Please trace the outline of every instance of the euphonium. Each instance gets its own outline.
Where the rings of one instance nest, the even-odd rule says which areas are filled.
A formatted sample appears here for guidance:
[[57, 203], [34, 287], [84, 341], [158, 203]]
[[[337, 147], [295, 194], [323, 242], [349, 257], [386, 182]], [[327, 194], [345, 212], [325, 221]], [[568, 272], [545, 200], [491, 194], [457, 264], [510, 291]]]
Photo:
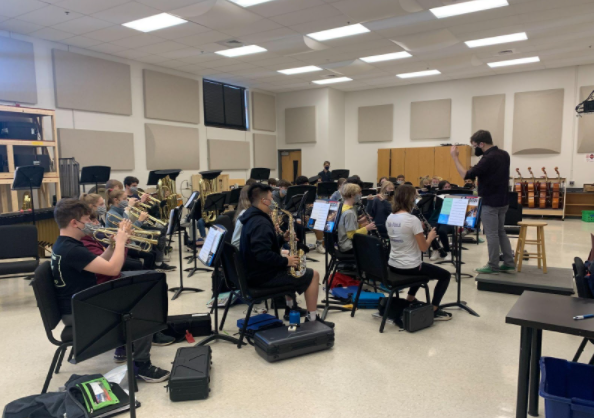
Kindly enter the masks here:
[[302, 249], [298, 249], [297, 245], [297, 241], [296, 234], [294, 228], [294, 223], [292, 214], [290, 212], [281, 209], [281, 211], [288, 216], [289, 234], [290, 235], [289, 242], [290, 247], [289, 254], [290, 256], [294, 256], [299, 258], [299, 262], [297, 267], [289, 267], [289, 274], [294, 277], [301, 277], [305, 274], [306, 270], [306, 257], [305, 253]]
[[[126, 248], [133, 249], [144, 252], [148, 252], [151, 251], [153, 245], [157, 245], [159, 241], [141, 237], [134, 235], [132, 235], [129, 239], [128, 243], [126, 244]], [[93, 232], [93, 236], [95, 240], [109, 245], [113, 243], [111, 237], [117, 235], [117, 230], [115, 231], [111, 229], [103, 228], [96, 228]], [[98, 235], [102, 235], [101, 237]]]
[[[157, 188], [157, 199], [161, 201], [165, 200], [166, 204], [161, 207], [160, 215], [162, 220], [168, 220], [172, 209], [176, 208], [183, 203], [181, 196], [176, 192], [176, 188], [175, 181], [168, 176], [166, 176], [158, 181]], [[165, 196], [166, 192], [170, 192], [169, 196]]]
[[[168, 222], [165, 222], [150, 215], [148, 215], [146, 220], [144, 221], [149, 225], [155, 227], [166, 227], [168, 224]], [[140, 216], [143, 211], [135, 207], [129, 207], [130, 214], [136, 217], [137, 218]]]
[[[202, 209], [206, 208], [205, 207], [205, 203], [207, 198], [210, 194], [218, 193], [218, 178], [209, 179], [205, 179], [204, 177], [199, 180], [199, 188], [201, 205]], [[202, 214], [202, 217], [206, 223], [210, 223], [214, 222], [217, 216], [216, 211], [207, 211], [203, 210]]]

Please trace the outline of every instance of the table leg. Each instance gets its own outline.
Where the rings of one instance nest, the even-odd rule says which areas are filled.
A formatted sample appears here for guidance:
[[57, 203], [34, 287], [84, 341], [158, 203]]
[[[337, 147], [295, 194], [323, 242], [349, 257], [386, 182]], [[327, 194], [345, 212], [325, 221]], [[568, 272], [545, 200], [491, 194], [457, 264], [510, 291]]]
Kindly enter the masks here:
[[521, 327], [520, 355], [519, 356], [519, 368], [517, 394], [516, 418], [526, 418], [527, 414], [529, 383], [531, 347], [532, 339], [532, 328], [525, 327]]
[[535, 417], [539, 415], [538, 411], [539, 407], [539, 394], [540, 372], [540, 363], [542, 343], [542, 329], [532, 329], [532, 343], [530, 365], [530, 393], [528, 414]]

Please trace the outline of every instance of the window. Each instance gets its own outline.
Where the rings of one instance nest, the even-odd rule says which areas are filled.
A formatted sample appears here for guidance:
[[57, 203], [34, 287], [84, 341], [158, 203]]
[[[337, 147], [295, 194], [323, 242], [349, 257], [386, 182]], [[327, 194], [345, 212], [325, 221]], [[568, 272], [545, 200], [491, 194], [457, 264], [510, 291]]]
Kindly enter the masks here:
[[205, 125], [209, 126], [232, 129], [247, 130], [247, 97], [245, 88], [225, 84], [211, 80], [203, 79], [203, 86], [204, 109], [205, 115]]

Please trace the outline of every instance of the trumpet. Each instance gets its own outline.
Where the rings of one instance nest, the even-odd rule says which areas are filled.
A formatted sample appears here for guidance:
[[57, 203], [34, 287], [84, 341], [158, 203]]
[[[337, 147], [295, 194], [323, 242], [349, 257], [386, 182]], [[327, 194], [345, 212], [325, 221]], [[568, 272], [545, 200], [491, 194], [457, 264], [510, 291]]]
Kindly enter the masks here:
[[143, 195], [147, 194], [149, 197], [148, 201], [152, 203], [153, 204], [160, 204], [161, 202], [162, 201], [158, 199], [145, 192], [138, 190], [137, 192], [138, 196], [142, 197]]
[[[159, 241], [151, 239], [132, 235], [127, 243], [125, 248], [134, 249], [143, 252], [147, 252], [151, 251], [153, 245], [157, 245]], [[104, 243], [109, 245], [113, 244], [112, 238], [117, 234], [117, 230], [114, 230], [106, 228], [96, 228], [93, 232], [93, 237], [96, 241]]]
[[[166, 227], [168, 224], [168, 222], [165, 222], [152, 216], [148, 215], [146, 221], [144, 222], [151, 226], [156, 227]], [[129, 207], [130, 213], [137, 218], [139, 217], [142, 212], [143, 211], [135, 207]]]
[[[162, 233], [159, 231], [147, 231], [133, 224], [131, 225], [134, 230], [134, 235], [145, 235], [151, 237], [159, 236]], [[106, 221], [117, 226], [123, 221], [123, 218], [117, 215], [108, 212], [106, 216]], [[116, 229], [114, 228], [105, 228], [108, 229]]]

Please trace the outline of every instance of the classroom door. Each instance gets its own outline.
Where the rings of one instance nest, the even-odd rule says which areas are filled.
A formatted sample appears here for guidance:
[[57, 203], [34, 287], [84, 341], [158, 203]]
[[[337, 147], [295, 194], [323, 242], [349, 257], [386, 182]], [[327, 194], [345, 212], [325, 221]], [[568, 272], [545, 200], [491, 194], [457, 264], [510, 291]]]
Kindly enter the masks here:
[[279, 151], [279, 155], [281, 171], [281, 178], [290, 182], [294, 182], [297, 177], [301, 175], [301, 150], [288, 150], [284, 151]]

